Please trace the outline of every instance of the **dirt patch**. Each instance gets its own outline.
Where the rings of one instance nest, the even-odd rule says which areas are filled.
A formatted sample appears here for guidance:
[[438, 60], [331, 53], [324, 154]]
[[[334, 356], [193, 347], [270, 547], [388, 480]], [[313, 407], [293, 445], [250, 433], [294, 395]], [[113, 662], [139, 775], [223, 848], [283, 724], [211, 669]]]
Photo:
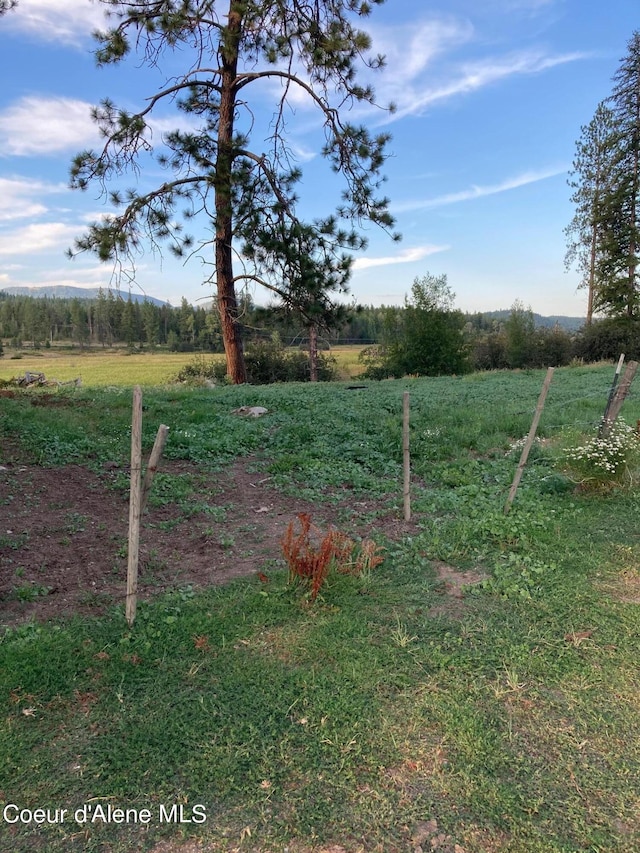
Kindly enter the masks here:
[[[122, 487], [127, 475], [116, 466], [107, 465], [98, 473], [76, 465], [53, 468], [17, 464], [15, 454], [3, 452], [4, 462], [0, 469], [0, 623], [8, 624], [32, 618], [47, 619], [74, 613], [95, 613], [124, 598], [127, 559], [128, 491]], [[187, 511], [177, 503], [149, 507], [145, 514], [141, 536], [139, 596], [142, 600], [166, 591], [190, 585], [201, 588], [259, 572], [266, 578], [270, 569], [283, 567], [281, 541], [287, 526], [302, 511], [310, 514], [318, 526], [334, 525], [363, 537], [376, 530], [394, 539], [411, 531], [399, 519], [391, 501], [357, 501], [346, 492], [336, 504], [314, 504], [275, 489], [270, 478], [251, 470], [251, 460], [238, 460], [220, 473], [204, 473], [191, 463], [167, 462], [161, 471], [175, 475], [186, 475], [196, 492], [188, 497], [193, 509]]]
[[441, 561], [433, 561], [433, 566], [439, 580], [443, 582], [448, 599], [430, 609], [429, 616], [444, 616], [452, 618], [461, 618], [465, 611], [463, 600], [466, 589], [485, 580], [487, 575], [478, 570], [474, 571], [462, 571]]

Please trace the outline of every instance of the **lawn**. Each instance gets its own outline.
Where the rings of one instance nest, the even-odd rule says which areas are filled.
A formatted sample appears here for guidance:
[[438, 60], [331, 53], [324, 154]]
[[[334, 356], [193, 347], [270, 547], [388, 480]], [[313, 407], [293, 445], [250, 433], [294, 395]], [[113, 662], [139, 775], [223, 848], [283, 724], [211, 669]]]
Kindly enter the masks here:
[[[535, 446], [510, 514], [502, 511], [519, 456], [510, 447], [528, 431], [545, 372], [533, 371], [367, 383], [355, 391], [342, 384], [191, 389], [145, 387], [143, 444], [148, 453], [159, 422], [171, 426], [162, 468], [141, 536], [150, 549], [135, 626], [128, 628], [123, 615], [127, 473], [131, 395], [125, 388], [86, 388], [0, 398], [0, 477], [1, 610], [6, 626], [0, 642], [0, 802], [11, 806], [0, 821], [0, 848], [15, 851], [222, 851], [360, 853], [438, 850], [442, 853], [631, 853], [640, 849], [639, 601], [638, 492], [629, 487], [596, 490], [569, 477], [562, 454], [593, 436], [606, 402], [613, 366], [556, 370]], [[332, 524], [353, 538], [372, 537], [383, 550], [384, 563], [361, 575], [331, 574], [314, 603], [303, 583], [290, 583], [278, 534], [299, 511], [309, 511], [323, 530]], [[402, 393], [411, 394], [412, 521], [402, 521]], [[64, 570], [92, 561], [96, 589], [75, 600]], [[232, 414], [240, 405], [264, 405], [269, 414], [254, 420]], [[640, 402], [632, 392], [622, 411], [630, 425], [640, 417]], [[35, 823], [38, 809], [67, 809], [61, 821]], [[234, 565], [238, 571], [228, 583], [215, 572]]]

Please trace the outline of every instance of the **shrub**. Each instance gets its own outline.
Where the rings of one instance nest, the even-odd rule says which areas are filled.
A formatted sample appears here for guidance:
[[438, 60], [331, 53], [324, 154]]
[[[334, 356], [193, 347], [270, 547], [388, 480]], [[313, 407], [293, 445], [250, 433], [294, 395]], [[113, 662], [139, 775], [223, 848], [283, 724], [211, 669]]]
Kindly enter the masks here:
[[323, 535], [319, 528], [312, 524], [310, 514], [302, 513], [289, 524], [282, 542], [283, 553], [289, 567], [289, 580], [302, 579], [310, 584], [310, 599], [314, 601], [332, 568], [339, 573], [358, 576], [380, 564], [383, 558], [377, 553], [379, 547], [371, 540], [365, 540], [358, 545], [337, 529], [331, 528]]
[[[248, 384], [258, 385], [282, 382], [301, 382], [310, 381], [310, 370], [309, 357], [304, 352], [287, 350], [276, 340], [251, 343], [245, 354]], [[226, 366], [224, 360], [207, 358], [202, 355], [198, 355], [180, 370], [176, 377], [176, 381], [195, 384], [210, 380], [220, 383], [226, 382]], [[323, 382], [337, 379], [335, 358], [318, 353], [318, 379]]]
[[625, 353], [628, 360], [640, 358], [640, 321], [633, 318], [610, 318], [597, 321], [590, 325], [582, 328], [575, 342], [574, 353], [576, 357], [588, 362], [595, 362], [603, 360], [617, 360], [621, 353]]
[[391, 308], [385, 312], [382, 334], [382, 346], [369, 348], [361, 356], [366, 366], [364, 377], [375, 379], [408, 375], [438, 376], [465, 373], [470, 369], [468, 348], [463, 333], [465, 322], [463, 313], [453, 309], [454, 295], [447, 283], [447, 275], [435, 276], [429, 274], [413, 280], [411, 299], [406, 298], [403, 311]]

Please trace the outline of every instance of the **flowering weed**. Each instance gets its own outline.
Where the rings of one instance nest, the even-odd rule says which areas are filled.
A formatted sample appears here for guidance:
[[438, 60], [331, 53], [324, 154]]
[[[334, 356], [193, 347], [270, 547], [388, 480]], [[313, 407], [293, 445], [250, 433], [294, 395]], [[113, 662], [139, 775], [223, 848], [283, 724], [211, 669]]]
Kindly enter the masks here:
[[637, 432], [619, 417], [606, 437], [594, 437], [582, 444], [566, 450], [562, 461], [569, 474], [576, 479], [582, 488], [593, 490], [601, 490], [617, 486], [632, 486], [634, 471], [640, 461], [640, 445]]

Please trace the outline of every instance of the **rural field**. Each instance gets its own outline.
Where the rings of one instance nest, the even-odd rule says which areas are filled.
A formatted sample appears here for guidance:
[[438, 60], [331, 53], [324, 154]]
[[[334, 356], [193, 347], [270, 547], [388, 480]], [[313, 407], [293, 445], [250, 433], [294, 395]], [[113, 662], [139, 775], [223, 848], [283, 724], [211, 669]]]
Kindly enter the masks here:
[[[0, 389], [0, 804], [0, 850], [112, 853], [284, 853], [633, 853], [640, 848], [640, 585], [638, 397], [633, 388], [621, 411], [630, 429], [603, 469], [591, 444], [605, 406], [614, 369], [610, 364], [556, 369], [522, 483], [508, 515], [503, 509], [546, 372], [497, 372], [455, 377], [374, 382], [192, 388], [168, 382], [190, 356], [121, 356], [113, 363], [93, 356], [0, 360], [0, 379], [35, 369], [63, 381], [83, 374], [82, 388]], [[132, 628], [124, 619], [132, 384], [143, 384], [143, 452], [149, 454], [159, 424], [170, 426], [169, 437], [142, 524], [138, 613]], [[343, 533], [357, 550], [373, 540], [376, 557], [357, 571], [330, 571], [314, 599], [306, 582], [289, 571], [282, 543], [301, 512], [317, 526], [313, 548], [331, 531]], [[411, 521], [403, 519], [402, 401], [410, 392]], [[263, 406], [268, 414], [252, 419], [233, 412], [241, 406]]]
[[[83, 385], [94, 387], [106, 387], [110, 386], [129, 387], [138, 384], [153, 386], [170, 382], [183, 367], [196, 359], [224, 361], [224, 355], [215, 355], [159, 351], [152, 353], [129, 352], [125, 349], [106, 352], [102, 349], [72, 350], [66, 349], [55, 350], [25, 350], [17, 352], [17, 356], [0, 358], [0, 383], [22, 375], [26, 372], [44, 373], [46, 378], [66, 382], [81, 378]], [[358, 356], [363, 347], [358, 345], [339, 345], [332, 348], [330, 354], [335, 360], [337, 371], [342, 378], [347, 379], [363, 371], [363, 367], [358, 361]]]

